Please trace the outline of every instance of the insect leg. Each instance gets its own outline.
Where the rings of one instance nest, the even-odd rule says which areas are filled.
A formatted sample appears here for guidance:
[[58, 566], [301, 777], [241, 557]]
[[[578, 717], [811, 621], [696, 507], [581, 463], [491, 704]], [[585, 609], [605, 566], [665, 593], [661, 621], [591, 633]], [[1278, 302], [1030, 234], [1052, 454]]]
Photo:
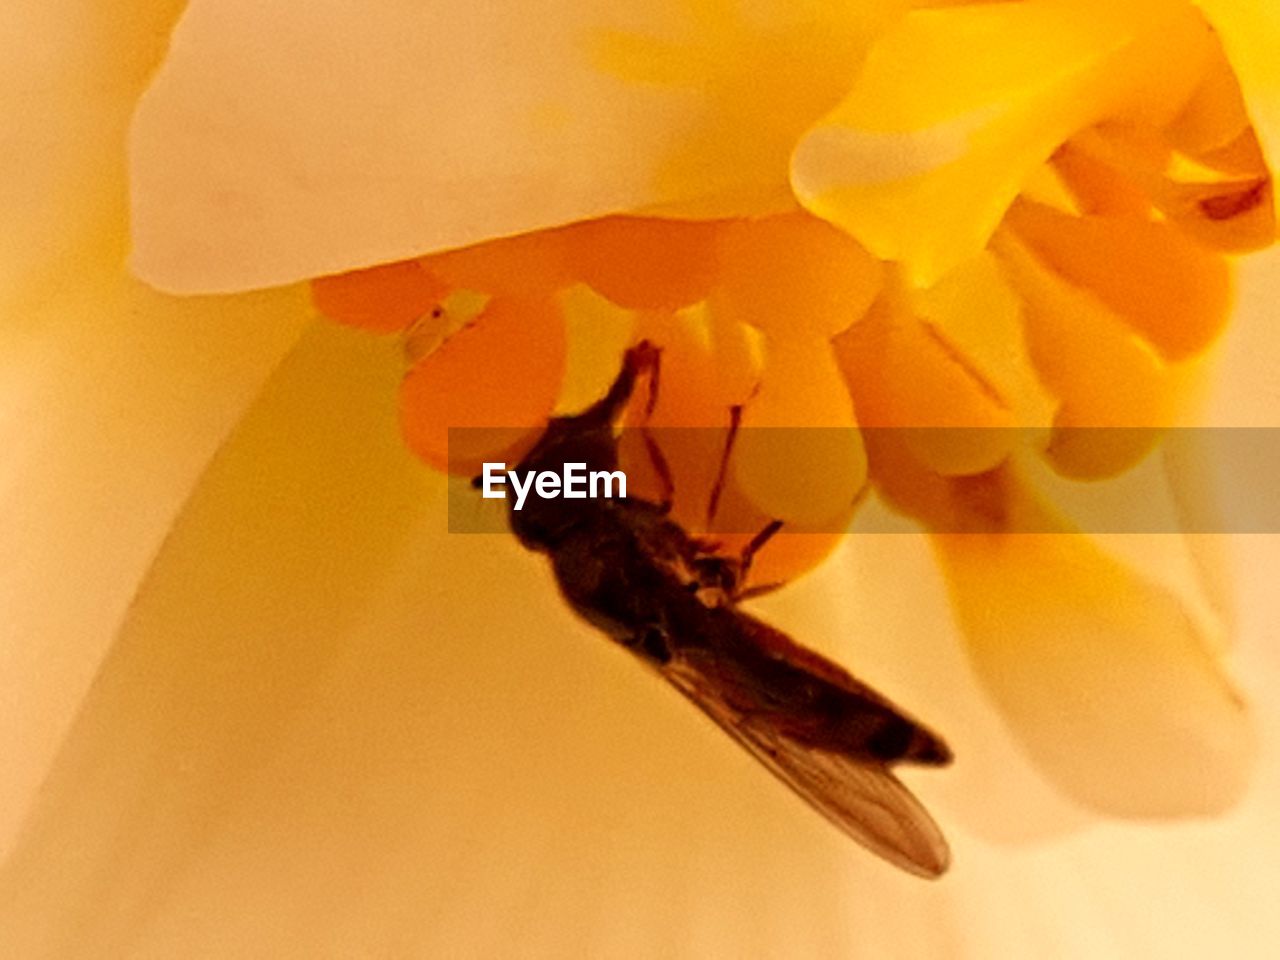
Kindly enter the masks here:
[[660, 386], [660, 350], [648, 341], [642, 341], [626, 353], [624, 369], [633, 367], [649, 373], [648, 395], [645, 404], [642, 423], [639, 428], [645, 448], [660, 485], [660, 500], [657, 506], [662, 514], [670, 513], [674, 499], [674, 479], [668, 462], [660, 447], [649, 430], [648, 422], [656, 408]]
[[660, 493], [661, 498], [656, 506], [662, 514], [668, 514], [672, 508], [674, 497], [674, 480], [668, 463], [659, 446], [652, 436], [647, 426], [640, 426], [640, 431], [642, 439], [661, 488]]
[[708, 596], [721, 598], [719, 602], [735, 602], [768, 593], [782, 586], [781, 582], [762, 584], [743, 589], [754, 555], [784, 526], [782, 521], [774, 520], [754, 536], [736, 558], [717, 555], [718, 543], [690, 538], [689, 543], [695, 553], [687, 560], [696, 578], [690, 585], [692, 592], [711, 591]]
[[[754, 557], [783, 526], [783, 521], [774, 519], [763, 528], [747, 543], [738, 557], [737, 581], [739, 585], [745, 583]], [[734, 600], [743, 599], [765, 593], [777, 588], [781, 584], [767, 584], [735, 592]]]
[[710, 531], [714, 521], [722, 494], [732, 451], [741, 422], [742, 404], [736, 404], [729, 407], [730, 417], [730, 422], [724, 446], [722, 450], [716, 477], [709, 496], [706, 518], [706, 529]]
[[630, 363], [632, 355], [640, 352], [635, 362], [643, 364], [649, 373], [649, 388], [644, 413], [644, 418], [647, 423], [655, 410], [659, 395], [661, 366], [660, 359], [660, 349], [648, 341], [641, 341], [637, 346], [628, 351], [627, 358]]
[[768, 524], [753, 537], [743, 550], [740, 556], [740, 562], [744, 571], [748, 570], [754, 555], [783, 527], [783, 521], [775, 519]]
[[748, 588], [736, 591], [733, 596], [733, 602], [736, 603], [771, 593], [785, 585], [782, 581], [778, 581], [753, 586]]

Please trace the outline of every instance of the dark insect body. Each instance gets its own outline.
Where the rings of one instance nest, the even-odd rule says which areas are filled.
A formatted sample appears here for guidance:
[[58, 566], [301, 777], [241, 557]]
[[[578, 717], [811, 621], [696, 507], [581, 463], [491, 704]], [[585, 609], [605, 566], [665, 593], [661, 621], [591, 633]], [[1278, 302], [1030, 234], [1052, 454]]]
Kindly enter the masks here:
[[[950, 763], [951, 752], [940, 738], [838, 666], [736, 606], [750, 557], [781, 524], [766, 528], [739, 559], [717, 555], [713, 544], [691, 536], [668, 516], [670, 505], [637, 498], [567, 500], [530, 497], [522, 510], [508, 513], [511, 528], [525, 548], [549, 555], [562, 594], [578, 614], [650, 665], [831, 822], [871, 850], [914, 874], [935, 878], [947, 869], [950, 854], [941, 832], [922, 806], [890, 771], [899, 762], [936, 766]], [[604, 398], [578, 415], [555, 418], [516, 471], [561, 471], [565, 463], [585, 463], [587, 470], [618, 470], [618, 427], [640, 378], [648, 376], [651, 408], [656, 394], [659, 351], [647, 342], [628, 350], [619, 375]], [[644, 435], [657, 472], [670, 487], [669, 475], [658, 446]]]

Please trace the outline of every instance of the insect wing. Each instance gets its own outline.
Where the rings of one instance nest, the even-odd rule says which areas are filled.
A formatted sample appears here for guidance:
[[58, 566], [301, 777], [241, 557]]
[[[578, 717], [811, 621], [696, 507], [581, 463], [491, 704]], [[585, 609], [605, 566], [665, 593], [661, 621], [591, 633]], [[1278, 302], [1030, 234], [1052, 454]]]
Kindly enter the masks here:
[[885, 765], [803, 745], [786, 735], [764, 713], [752, 716], [734, 708], [720, 693], [719, 684], [687, 659], [678, 656], [661, 669], [666, 678], [788, 786], [843, 832], [879, 856], [918, 876], [935, 879], [949, 866], [950, 854], [945, 838], [926, 810]]

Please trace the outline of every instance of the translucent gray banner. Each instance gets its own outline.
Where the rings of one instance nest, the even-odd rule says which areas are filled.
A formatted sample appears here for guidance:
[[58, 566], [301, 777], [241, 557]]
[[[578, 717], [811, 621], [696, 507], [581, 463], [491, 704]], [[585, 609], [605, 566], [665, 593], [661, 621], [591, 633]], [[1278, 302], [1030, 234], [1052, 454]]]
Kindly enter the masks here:
[[[1144, 428], [1080, 428], [1069, 430], [987, 430], [971, 428], [863, 428], [856, 431], [820, 428], [743, 428], [732, 435], [725, 428], [633, 428], [619, 432], [620, 467], [626, 475], [628, 498], [653, 503], [663, 499], [668, 474], [677, 517], [690, 534], [707, 536], [754, 533], [770, 517], [744, 502], [741, 451], [755, 450], [753, 481], [757, 494], [767, 470], [790, 471], [829, 501], [833, 481], [823, 464], [848, 474], [849, 451], [866, 458], [868, 483], [848, 490], [847, 507], [826, 520], [783, 527], [800, 532], [900, 533], [912, 528], [894, 517], [914, 517], [937, 532], [1106, 533], [1280, 533], [1280, 427], [1148, 429]], [[537, 436], [517, 429], [450, 429], [451, 481], [447, 521], [453, 534], [506, 532], [508, 512], [519, 503], [521, 511], [539, 511], [554, 499], [558, 510], [596, 511], [619, 493], [617, 477], [590, 477], [599, 465], [568, 466], [555, 481], [526, 477], [517, 466]], [[857, 510], [868, 495], [878, 497], [891, 511]], [[488, 492], [506, 496], [485, 498], [481, 473], [485, 461], [492, 463]], [[780, 450], [777, 462], [761, 461], [760, 450]]]

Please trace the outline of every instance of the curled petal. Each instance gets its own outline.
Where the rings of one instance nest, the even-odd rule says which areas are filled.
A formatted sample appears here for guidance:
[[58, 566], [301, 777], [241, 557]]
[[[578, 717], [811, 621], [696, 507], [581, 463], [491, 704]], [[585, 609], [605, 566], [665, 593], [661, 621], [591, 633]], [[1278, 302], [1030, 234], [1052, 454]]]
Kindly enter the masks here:
[[1114, 4], [1085, 0], [1032, 0], [1028, 2], [960, 6], [912, 12], [877, 43], [849, 96], [802, 139], [792, 158], [792, 184], [805, 208], [845, 228], [879, 257], [905, 262], [911, 282], [926, 286], [982, 248], [1029, 175], [1075, 132], [1105, 118], [1171, 119], [1192, 91], [1209, 49], [1209, 30], [1192, 9], [1159, 0]]
[[1007, 221], [1046, 265], [1068, 282], [1086, 290], [1117, 315], [1169, 362], [1182, 362], [1203, 352], [1223, 330], [1230, 316], [1230, 268], [1222, 258], [1206, 255], [1205, 250], [1166, 224], [1135, 219], [1093, 216], [1073, 217], [1027, 200], [1014, 204]]
[[1000, 235], [996, 244], [1006, 269], [1025, 298], [1025, 334], [1032, 363], [1048, 390], [1059, 399], [1046, 456], [1063, 475], [1084, 479], [1115, 477], [1147, 456], [1179, 412], [1179, 377], [1134, 326], [1089, 290], [1074, 286], [1046, 267], [1013, 238]]
[[1275, 53], [1280, 47], [1280, 9], [1266, 0], [1195, 0], [1217, 32], [1231, 64], [1239, 78], [1244, 99], [1267, 160], [1273, 169], [1280, 160], [1280, 64]]
[[194, 0], [174, 35], [168, 59], [139, 107], [132, 133], [134, 267], [149, 283], [178, 292], [215, 291], [269, 285], [361, 267], [614, 212], [698, 202], [736, 211], [787, 204], [786, 157], [798, 134], [837, 101], [856, 70], [869, 38], [899, 5], [770, 1], [745, 12], [724, 4], [533, 0], [514, 5], [381, 3], [375, 17], [360, 0], [334, 0], [309, 6], [304, 16], [281, 0]]

